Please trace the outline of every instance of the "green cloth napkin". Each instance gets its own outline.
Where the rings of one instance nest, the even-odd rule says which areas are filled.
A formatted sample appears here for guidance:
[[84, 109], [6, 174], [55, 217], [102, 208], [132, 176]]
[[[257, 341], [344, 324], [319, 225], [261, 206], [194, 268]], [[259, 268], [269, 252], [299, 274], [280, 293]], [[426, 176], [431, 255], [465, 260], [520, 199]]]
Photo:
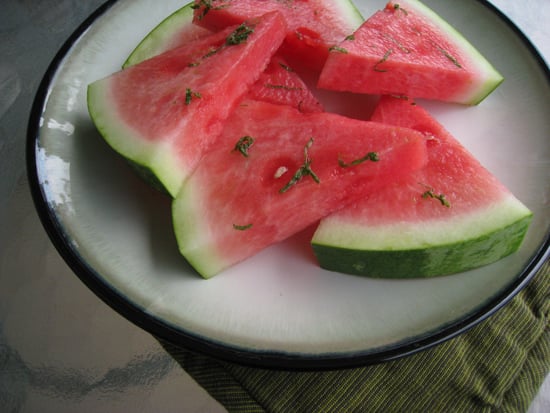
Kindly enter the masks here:
[[164, 347], [190, 375], [230, 412], [459, 412], [526, 412], [550, 368], [549, 297], [550, 287], [550, 265], [547, 261], [532, 281], [512, 300], [493, 316], [463, 334], [440, 345], [408, 357], [386, 363], [360, 368], [314, 372], [277, 371], [243, 366], [217, 360], [179, 348], [161, 340]]

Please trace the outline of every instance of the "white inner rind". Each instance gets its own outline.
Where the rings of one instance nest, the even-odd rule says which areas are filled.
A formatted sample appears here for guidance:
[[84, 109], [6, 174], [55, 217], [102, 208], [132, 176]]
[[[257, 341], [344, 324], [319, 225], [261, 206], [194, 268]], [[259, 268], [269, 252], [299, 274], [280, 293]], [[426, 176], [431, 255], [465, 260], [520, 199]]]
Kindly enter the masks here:
[[125, 68], [136, 64], [168, 49], [175, 34], [181, 31], [186, 27], [192, 25], [193, 12], [192, 3], [187, 4], [167, 17], [146, 36], [138, 45], [127, 59], [123, 66]]
[[91, 84], [88, 88], [88, 108], [95, 125], [109, 145], [116, 151], [126, 158], [138, 164], [149, 168], [160, 180], [170, 195], [175, 196], [183, 180], [188, 173], [178, 159], [172, 144], [172, 140], [168, 139], [161, 142], [147, 140], [129, 125], [123, 123], [117, 109], [113, 104], [117, 100], [110, 97], [111, 85], [111, 78], [105, 78]]
[[335, 10], [334, 14], [341, 17], [341, 22], [347, 24], [350, 31], [349, 35], [354, 31], [364, 22], [364, 18], [360, 12], [356, 7], [352, 1], [331, 0], [329, 1], [325, 1], [325, 7], [330, 10]]
[[427, 220], [413, 222], [403, 221], [390, 224], [378, 225], [374, 223], [360, 223], [360, 217], [352, 219], [344, 214], [336, 214], [322, 220], [312, 239], [314, 244], [359, 250], [408, 250], [435, 247], [475, 239], [503, 228], [531, 215], [530, 211], [518, 200], [512, 194], [500, 201], [468, 214], [464, 214], [447, 219]]
[[201, 194], [201, 185], [195, 185], [195, 179], [189, 179], [183, 185], [178, 195], [172, 202], [172, 208], [173, 226], [180, 253], [184, 256], [193, 267], [205, 278], [209, 278], [218, 273], [224, 266], [224, 261], [211, 249], [202, 247], [215, 238], [215, 228], [211, 228], [207, 220], [203, 219], [205, 217], [204, 212], [207, 208]]

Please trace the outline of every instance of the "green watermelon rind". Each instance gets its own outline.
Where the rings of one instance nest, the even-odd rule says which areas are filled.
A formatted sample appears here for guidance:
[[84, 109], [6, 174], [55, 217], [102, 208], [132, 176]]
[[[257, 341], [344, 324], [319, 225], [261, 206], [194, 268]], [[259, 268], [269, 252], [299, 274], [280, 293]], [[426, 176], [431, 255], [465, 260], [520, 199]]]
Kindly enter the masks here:
[[[172, 37], [179, 32], [186, 26], [192, 24], [193, 12], [192, 1], [172, 13], [165, 18], [146, 35], [138, 44], [127, 58], [123, 64], [121, 69], [126, 69], [131, 66], [138, 64], [167, 50], [166, 46]], [[138, 160], [126, 158], [126, 155], [121, 154], [136, 173], [153, 188], [167, 195], [171, 195], [169, 190], [165, 186], [158, 177], [156, 172], [147, 165], [142, 158]]]
[[130, 166], [136, 174], [138, 176], [151, 187], [162, 193], [171, 197], [172, 196], [153, 170], [150, 169], [147, 165], [139, 164], [138, 163], [128, 159], [124, 159]]
[[[112, 104], [113, 100], [109, 98], [111, 89], [109, 79], [105, 78], [92, 83], [88, 86], [87, 95], [87, 102], [88, 110], [94, 124], [107, 143], [118, 153], [124, 157], [141, 176], [153, 186], [175, 198], [182, 181], [189, 172], [184, 170], [175, 156], [175, 152], [169, 142], [160, 145], [156, 142], [150, 142], [142, 137], [129, 126], [123, 123], [117, 115], [117, 109], [105, 110]], [[157, 178], [162, 176], [162, 181]]]
[[193, 16], [193, 2], [190, 2], [165, 18], [144, 37], [127, 58], [121, 67], [124, 69], [139, 63], [160, 53], [165, 51], [165, 46], [174, 35], [182, 29], [183, 25], [191, 25]]
[[194, 189], [193, 180], [188, 180], [181, 188], [176, 198], [172, 202], [172, 216], [174, 232], [179, 250], [181, 254], [194, 269], [205, 279], [209, 279], [218, 273], [220, 269], [226, 266], [225, 260], [221, 257], [217, 256], [216, 251], [212, 250], [204, 251], [199, 248], [195, 250], [187, 248], [191, 245], [202, 245], [202, 237], [208, 239], [210, 229], [206, 223], [200, 218], [205, 216], [203, 212], [206, 206], [202, 205], [200, 200], [201, 188]]
[[483, 84], [473, 84], [470, 90], [465, 91], [462, 97], [458, 97], [457, 100], [469, 105], [477, 105], [496, 89], [504, 80], [503, 76], [496, 69], [462, 34], [434, 11], [419, 1], [415, 0], [394, 1], [395, 4], [404, 4], [407, 8], [411, 8], [419, 15], [430, 21], [444, 33], [452, 39], [452, 43], [456, 44], [469, 58], [471, 63], [475, 64], [474, 72], [478, 74], [478, 78], [484, 79]]
[[439, 220], [371, 226], [365, 226], [355, 222], [345, 224], [336, 219], [324, 218], [311, 241], [312, 247], [322, 268], [332, 271], [378, 278], [408, 278], [431, 277], [459, 273], [495, 262], [516, 251], [519, 247], [526, 233], [532, 219], [532, 212], [511, 194], [504, 199], [481, 210], [443, 221]]

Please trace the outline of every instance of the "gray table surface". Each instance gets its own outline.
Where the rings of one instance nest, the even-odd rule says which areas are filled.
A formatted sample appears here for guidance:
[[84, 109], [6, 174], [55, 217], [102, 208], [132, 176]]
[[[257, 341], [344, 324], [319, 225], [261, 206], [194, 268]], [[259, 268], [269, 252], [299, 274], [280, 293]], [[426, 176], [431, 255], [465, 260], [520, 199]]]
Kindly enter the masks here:
[[[26, 179], [24, 151], [27, 125], [31, 104], [42, 76], [61, 45], [80, 23], [101, 4], [104, 0], [2, 0], [0, 4], [0, 344], [0, 412], [129, 412], [221, 412], [226, 411], [189, 377], [158, 344], [152, 337], [116, 313], [85, 287], [62, 260], [45, 233], [34, 210]], [[492, 0], [531, 40], [550, 63], [550, 0]], [[547, 379], [530, 409], [529, 413], [550, 412], [550, 379]]]

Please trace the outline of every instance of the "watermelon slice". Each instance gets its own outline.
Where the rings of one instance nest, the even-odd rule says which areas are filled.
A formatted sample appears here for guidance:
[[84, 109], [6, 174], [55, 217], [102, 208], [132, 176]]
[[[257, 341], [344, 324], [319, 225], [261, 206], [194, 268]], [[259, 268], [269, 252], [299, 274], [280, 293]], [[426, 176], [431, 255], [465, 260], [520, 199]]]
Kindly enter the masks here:
[[372, 94], [391, 94], [453, 102], [472, 105], [479, 103], [503, 81], [502, 77], [495, 69], [465, 38], [431, 10], [417, 0], [405, 0], [397, 2], [390, 1], [383, 10], [374, 14], [351, 36], [332, 49], [318, 81], [318, 87], [335, 90]]
[[195, 0], [195, 23], [212, 30], [219, 30], [229, 25], [234, 25], [257, 15], [276, 10], [283, 14], [288, 23], [288, 32], [284, 43], [281, 49], [283, 56], [295, 66], [299, 68], [305, 67], [316, 71], [320, 71], [328, 55], [328, 49], [341, 41], [348, 35], [358, 28], [364, 19], [350, 0], [310, 0], [306, 1], [268, 0]]
[[[259, 79], [249, 90], [248, 97], [253, 99], [293, 106], [304, 112], [316, 112], [323, 111], [322, 105], [302, 79], [281, 54], [277, 53]], [[212, 34], [212, 31], [193, 24], [193, 3], [188, 3], [165, 19], [150, 32], [138, 45], [124, 63], [123, 68], [127, 68], [171, 49], [197, 41]]]
[[209, 278], [226, 268], [254, 254], [269, 245], [282, 240], [303, 229], [338, 208], [384, 186], [424, 165], [426, 158], [425, 136], [416, 131], [375, 122], [361, 121], [329, 113], [304, 114], [291, 107], [256, 101], [247, 101], [238, 107], [227, 121], [222, 136], [216, 149], [206, 154], [195, 171], [185, 182], [173, 203], [173, 219], [175, 232], [180, 251], [204, 278]]
[[235, 104], [258, 78], [282, 42], [286, 32], [285, 22], [281, 15], [275, 12], [248, 21], [236, 27], [232, 27], [147, 60], [91, 84], [88, 88], [88, 109], [96, 127], [111, 146], [132, 162], [151, 172], [171, 196], [176, 195], [182, 182], [195, 167], [205, 151], [209, 149], [223, 128], [223, 122], [230, 114]]
[[532, 213], [517, 199], [426, 111], [408, 100], [385, 96], [381, 100], [372, 118], [377, 121], [413, 128], [428, 136], [428, 164], [401, 182], [396, 182], [356, 203], [322, 220], [311, 241], [321, 267], [335, 271], [377, 277], [426, 277], [460, 272], [491, 263], [517, 250], [528, 228]]

